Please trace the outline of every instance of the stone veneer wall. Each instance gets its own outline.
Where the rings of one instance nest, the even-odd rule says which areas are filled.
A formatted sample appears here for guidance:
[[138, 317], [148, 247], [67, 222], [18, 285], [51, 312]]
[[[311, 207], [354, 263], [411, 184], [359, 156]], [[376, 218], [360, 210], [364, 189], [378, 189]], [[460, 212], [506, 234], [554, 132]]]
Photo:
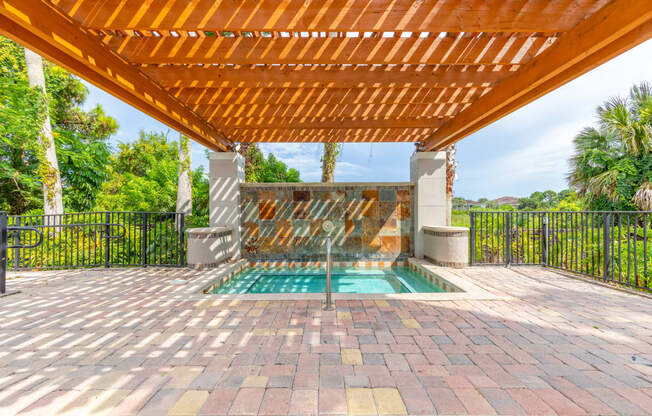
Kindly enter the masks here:
[[409, 257], [413, 254], [412, 187], [411, 183], [339, 183], [332, 184], [310, 183], [286, 184], [241, 184], [241, 197], [242, 255], [251, 260], [293, 260], [314, 261], [323, 260], [325, 255], [325, 238], [328, 234], [322, 228], [323, 221], [330, 220], [335, 226], [330, 235], [333, 241], [332, 250], [332, 260], [392, 260]]

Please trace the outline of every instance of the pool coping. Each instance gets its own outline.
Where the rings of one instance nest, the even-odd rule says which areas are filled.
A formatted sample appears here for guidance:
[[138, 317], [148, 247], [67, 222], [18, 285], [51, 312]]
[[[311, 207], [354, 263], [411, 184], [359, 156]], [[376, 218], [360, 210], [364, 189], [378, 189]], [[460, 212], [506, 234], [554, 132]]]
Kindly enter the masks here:
[[[332, 293], [333, 301], [341, 300], [412, 300], [435, 301], [477, 300], [504, 300], [511, 299], [511, 297], [494, 294], [475, 284], [469, 279], [462, 277], [463, 269], [456, 269], [454, 274], [449, 269], [435, 265], [427, 260], [412, 258], [408, 258], [408, 263], [440, 277], [453, 286], [463, 291], [459, 292], [407, 293], [375, 294]], [[214, 301], [221, 300], [244, 301], [286, 301], [309, 300], [324, 300], [324, 293], [291, 293], [269, 294], [223, 294], [203, 293], [213, 286], [215, 282], [222, 279], [230, 274], [234, 274], [248, 266], [248, 260], [241, 259], [229, 263], [225, 263], [215, 268], [201, 273], [198, 277], [190, 279], [186, 284], [180, 286], [164, 297], [169, 300], [174, 299]]]

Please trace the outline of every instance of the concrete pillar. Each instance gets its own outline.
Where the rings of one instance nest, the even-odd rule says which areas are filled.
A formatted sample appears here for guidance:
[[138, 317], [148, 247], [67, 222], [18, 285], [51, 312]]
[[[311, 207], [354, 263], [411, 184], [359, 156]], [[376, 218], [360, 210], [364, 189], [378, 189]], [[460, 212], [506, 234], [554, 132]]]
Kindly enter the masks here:
[[238, 152], [211, 152], [209, 158], [209, 179], [210, 183], [209, 196], [209, 221], [211, 227], [230, 227], [232, 231], [232, 257], [236, 259], [240, 258], [240, 238], [241, 234], [240, 225], [240, 183], [244, 182], [245, 175], [244, 170], [244, 159]]
[[424, 258], [424, 226], [446, 225], [446, 152], [415, 152], [410, 158], [410, 173], [411, 181], [414, 185], [414, 193], [412, 206], [414, 226], [414, 255], [418, 258]]

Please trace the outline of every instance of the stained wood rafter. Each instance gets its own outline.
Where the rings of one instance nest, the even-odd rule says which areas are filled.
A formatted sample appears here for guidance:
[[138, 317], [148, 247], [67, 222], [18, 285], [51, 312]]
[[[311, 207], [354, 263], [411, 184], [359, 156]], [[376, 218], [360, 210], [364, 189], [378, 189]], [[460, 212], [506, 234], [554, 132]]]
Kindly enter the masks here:
[[337, 0], [328, 2], [297, 0], [282, 1], [276, 0], [261, 0], [232, 2], [208, 0], [195, 1], [190, 4], [185, 0], [145, 2], [141, 0], [52, 0], [55, 4], [85, 26], [97, 30], [139, 30], [164, 31], [168, 30], [209, 31], [322, 31], [342, 32], [354, 30], [362, 31], [501, 32], [559, 32], [569, 30], [586, 16], [604, 5], [609, 0], [576, 0], [570, 8], [567, 0], [478, 0], [466, 2], [434, 0], [387, 0], [356, 2]]
[[485, 67], [469, 69], [443, 68], [410, 66], [400, 67], [374, 66], [334, 67], [308, 66], [287, 66], [241, 67], [236, 68], [208, 66], [152, 66], [141, 69], [165, 87], [271, 87], [355, 87], [364, 85], [383, 86], [425, 86], [434, 87], [457, 86], [462, 87], [471, 85], [478, 86], [488, 86], [510, 75], [510, 70]]
[[400, 104], [404, 105], [415, 104], [469, 103], [491, 89], [487, 87], [463, 87], [431, 88], [423, 87], [347, 88], [298, 88], [294, 87], [278, 88], [191, 88], [173, 88], [169, 91], [184, 103], [194, 107], [200, 105], [219, 105], [226, 104], [237, 105], [272, 104], [276, 105], [299, 104], [338, 104], [344, 102], [351, 104]]
[[520, 70], [496, 85], [493, 93], [483, 96], [431, 135], [423, 144], [423, 150], [442, 149], [446, 146], [459, 140], [567, 82], [577, 77], [611, 58], [652, 37], [652, 8], [646, 1], [630, 0], [615, 0], [586, 19], [570, 31], [562, 35], [556, 44], [547, 51], [527, 64]]
[[6, 0], [0, 4], [0, 31], [199, 142], [219, 150], [228, 150], [236, 141], [416, 141], [426, 150], [441, 149], [652, 36], [650, 8], [641, 0], [401, 0], [350, 1], [260, 0], [225, 1], [203, 0]]
[[556, 36], [543, 36], [537, 33], [529, 35], [520, 34], [455, 33], [429, 34], [423, 38], [419, 33], [394, 34], [390, 37], [360, 37], [363, 33], [353, 32], [357, 36], [331, 37], [233, 37], [107, 36], [102, 41], [132, 63], [145, 64], [203, 64], [224, 63], [245, 65], [250, 64], [368, 64], [495, 65], [517, 65], [527, 62], [554, 43]]
[[199, 117], [143, 73], [134, 68], [95, 39], [83, 28], [42, 1], [36, 0], [5, 0], [0, 5], [0, 33], [17, 40], [34, 51], [79, 75], [110, 93], [194, 139], [210, 148], [225, 150], [231, 148], [233, 144], [212, 125]]

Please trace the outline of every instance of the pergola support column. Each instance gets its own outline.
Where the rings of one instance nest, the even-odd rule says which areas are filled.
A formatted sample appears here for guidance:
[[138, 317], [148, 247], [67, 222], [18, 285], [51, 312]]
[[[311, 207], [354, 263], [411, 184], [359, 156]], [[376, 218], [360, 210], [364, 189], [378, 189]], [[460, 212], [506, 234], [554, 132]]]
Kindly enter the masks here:
[[241, 238], [240, 221], [240, 183], [244, 182], [245, 177], [244, 164], [244, 158], [238, 152], [211, 152], [209, 159], [209, 181], [210, 185], [209, 192], [209, 221], [211, 227], [230, 227], [232, 231], [232, 243], [231, 252], [234, 259], [240, 258], [240, 242]]
[[414, 235], [414, 255], [418, 258], [424, 258], [424, 226], [439, 226], [446, 225], [446, 152], [414, 152], [410, 160], [410, 177], [414, 187], [413, 207]]

